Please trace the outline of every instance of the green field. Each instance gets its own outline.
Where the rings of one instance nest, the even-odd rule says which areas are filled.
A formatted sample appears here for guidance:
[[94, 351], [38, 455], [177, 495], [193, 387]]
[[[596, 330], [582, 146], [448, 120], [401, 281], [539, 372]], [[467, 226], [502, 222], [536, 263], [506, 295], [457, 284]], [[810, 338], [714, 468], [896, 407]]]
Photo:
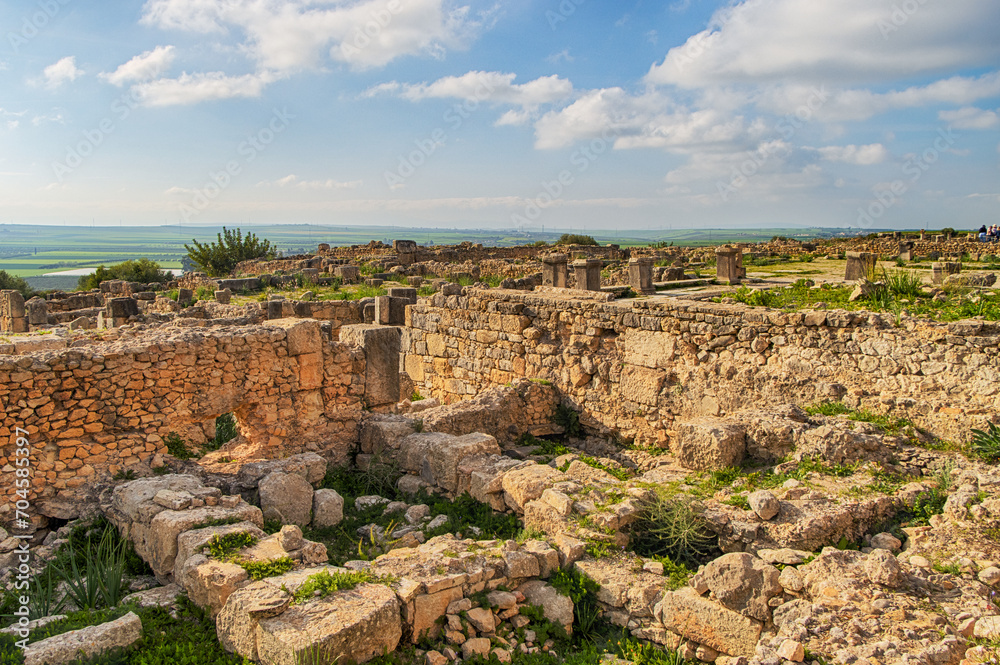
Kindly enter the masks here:
[[[2, 224], [0, 228], [0, 269], [25, 278], [37, 289], [70, 289], [76, 287], [76, 276], [40, 277], [46, 273], [111, 265], [125, 260], [146, 257], [159, 262], [163, 268], [180, 271], [185, 244], [195, 238], [203, 242], [214, 240], [221, 228], [212, 226], [184, 226], [78, 227]], [[456, 244], [467, 241], [493, 246], [508, 246], [544, 240], [553, 243], [561, 233], [538, 233], [522, 234], [484, 230], [414, 228], [398, 227], [347, 227], [283, 224], [246, 227], [260, 237], [268, 239], [287, 255], [315, 251], [317, 244], [326, 243], [337, 246], [367, 243], [372, 240], [411, 239], [425, 245]], [[617, 243], [623, 246], [647, 245], [652, 242], [667, 242], [682, 246], [761, 241], [779, 235], [803, 239], [834, 235], [838, 229], [707, 229], [699, 230], [589, 231], [600, 243]]]

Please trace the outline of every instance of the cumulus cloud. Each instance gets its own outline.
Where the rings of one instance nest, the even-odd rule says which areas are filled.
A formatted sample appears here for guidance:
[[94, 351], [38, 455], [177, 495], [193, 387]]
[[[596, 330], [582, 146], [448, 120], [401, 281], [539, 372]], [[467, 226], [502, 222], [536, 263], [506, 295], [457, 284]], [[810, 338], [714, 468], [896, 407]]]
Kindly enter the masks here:
[[198, 102], [236, 98], [250, 98], [259, 97], [266, 85], [273, 81], [273, 76], [266, 74], [249, 74], [241, 76], [228, 76], [221, 72], [190, 74], [184, 73], [180, 77], [171, 79], [158, 79], [136, 85], [133, 89], [137, 99], [145, 106], [156, 107], [193, 104]]
[[888, 150], [881, 144], [860, 145], [854, 145], [821, 147], [814, 149], [825, 161], [839, 162], [857, 165], [870, 165], [882, 163], [888, 156]]
[[565, 108], [547, 113], [535, 123], [536, 147], [542, 149], [562, 148], [582, 140], [589, 140], [600, 137], [613, 137], [615, 148], [648, 148], [683, 149], [723, 144], [739, 146], [760, 137], [765, 129], [759, 121], [748, 122], [741, 115], [732, 115], [710, 108], [692, 110], [675, 103], [664, 95], [654, 92], [634, 96], [619, 88], [608, 88], [590, 91]]
[[381, 67], [400, 57], [414, 55], [440, 57], [450, 49], [463, 49], [483, 30], [491, 27], [497, 9], [473, 16], [469, 6], [452, 6], [441, 0], [292, 0], [281, 2], [262, 0], [148, 0], [144, 8], [142, 23], [168, 29], [223, 36], [233, 32], [242, 33], [244, 50], [264, 69], [285, 72], [322, 66], [326, 57], [358, 69]]
[[684, 44], [669, 51], [662, 63], [652, 65], [646, 82], [696, 88], [712, 85], [789, 81], [810, 82], [886, 81], [896, 78], [994, 64], [1000, 52], [1000, 42], [995, 37], [995, 27], [1000, 21], [1000, 4], [987, 0], [954, 0], [948, 3], [924, 3], [910, 14], [894, 15], [894, 3], [865, 0], [840, 0], [824, 2], [802, 2], [798, 0], [745, 0], [716, 12], [707, 29], [692, 36]]
[[451, 98], [471, 101], [510, 104], [531, 107], [563, 100], [573, 93], [572, 82], [554, 75], [543, 77], [521, 84], [514, 84], [516, 74], [496, 72], [471, 71], [460, 76], [447, 76], [431, 83], [411, 84], [402, 84], [395, 82], [381, 84], [362, 94], [366, 96], [382, 93], [391, 93], [411, 101]]
[[67, 82], [71, 82], [81, 76], [84, 72], [77, 67], [75, 61], [75, 56], [67, 56], [52, 64], [44, 68], [43, 73], [43, 84], [47, 89], [54, 90], [60, 87]]
[[1000, 126], [1000, 117], [996, 111], [980, 109], [973, 107], [967, 107], [952, 111], [941, 111], [938, 118], [946, 122], [951, 126], [957, 129], [976, 130], [992, 129]]
[[121, 65], [113, 72], [99, 74], [101, 78], [112, 84], [120, 87], [127, 83], [146, 81], [157, 77], [170, 68], [176, 56], [174, 45], [158, 46], [151, 51], [147, 51], [134, 57], [127, 62]]

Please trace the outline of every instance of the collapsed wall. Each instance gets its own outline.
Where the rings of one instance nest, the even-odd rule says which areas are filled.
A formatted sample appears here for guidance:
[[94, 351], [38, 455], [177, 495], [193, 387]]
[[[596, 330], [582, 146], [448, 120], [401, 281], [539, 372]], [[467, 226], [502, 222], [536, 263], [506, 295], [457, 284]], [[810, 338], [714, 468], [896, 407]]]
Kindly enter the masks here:
[[668, 445], [675, 436], [675, 419], [724, 415], [749, 407], [843, 399], [847, 404], [904, 417], [947, 440], [966, 440], [971, 427], [981, 427], [1000, 404], [999, 325], [975, 320], [941, 323], [906, 318], [898, 328], [890, 316], [841, 310], [793, 312], [673, 298], [641, 299], [607, 302], [575, 291], [534, 293], [466, 288], [461, 295], [437, 294], [408, 309], [403, 339], [404, 369], [420, 391], [448, 402], [470, 398], [486, 389], [523, 377], [547, 379], [583, 410], [591, 425], [604, 426], [648, 444]]
[[274, 458], [305, 451], [318, 451], [341, 463], [357, 439], [357, 424], [363, 409], [398, 402], [398, 377], [394, 383], [365, 370], [384, 365], [384, 355], [398, 356], [398, 330], [371, 326], [345, 326], [344, 332], [357, 327], [349, 344], [331, 339], [330, 326], [309, 320], [281, 319], [263, 325], [186, 328], [163, 326], [138, 338], [66, 349], [0, 357], [0, 398], [6, 409], [0, 432], [0, 468], [4, 470], [0, 494], [13, 494], [17, 429], [26, 430], [30, 446], [31, 496], [44, 497], [93, 482], [96, 477], [142, 462], [167, 451], [166, 438], [174, 432], [189, 444], [199, 445], [214, 436], [216, 416], [234, 413], [244, 455]]

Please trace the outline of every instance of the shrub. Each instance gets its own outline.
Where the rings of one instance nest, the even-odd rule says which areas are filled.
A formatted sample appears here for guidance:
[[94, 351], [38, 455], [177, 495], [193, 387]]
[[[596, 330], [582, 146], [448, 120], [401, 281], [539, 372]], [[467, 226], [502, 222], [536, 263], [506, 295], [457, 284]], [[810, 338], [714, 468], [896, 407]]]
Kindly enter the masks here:
[[972, 438], [970, 448], [974, 455], [989, 463], [995, 463], [1000, 460], [1000, 428], [994, 423], [990, 422], [986, 431], [977, 429], [972, 429]]
[[4, 270], [0, 270], [0, 289], [5, 290], [18, 290], [26, 300], [38, 294], [35, 290], [31, 288], [27, 281], [20, 277], [15, 276], [8, 273]]
[[672, 496], [662, 488], [658, 488], [641, 506], [640, 518], [632, 527], [633, 551], [644, 556], [667, 556], [671, 561], [696, 564], [716, 549], [716, 539], [692, 498], [680, 495]]
[[127, 542], [119, 538], [113, 529], [105, 529], [97, 548], [92, 548], [89, 542], [83, 553], [84, 565], [78, 566], [78, 559], [71, 543], [67, 544], [69, 551], [69, 567], [56, 562], [51, 564], [57, 574], [64, 581], [67, 596], [78, 609], [96, 609], [102, 607], [114, 607], [129, 592], [126, 577], [127, 553], [126, 548]]
[[193, 459], [196, 455], [189, 450], [180, 436], [175, 432], [170, 432], [164, 441], [169, 454], [178, 459]]
[[563, 404], [559, 404], [557, 407], [553, 417], [553, 422], [564, 429], [566, 435], [570, 437], [577, 437], [582, 433], [583, 429], [579, 421], [579, 413], [571, 408]]
[[98, 288], [101, 281], [114, 280], [122, 280], [130, 282], [151, 283], [165, 283], [171, 279], [171, 275], [161, 269], [160, 264], [147, 258], [141, 258], [137, 260], [130, 259], [106, 268], [102, 264], [94, 272], [80, 277], [78, 283], [78, 290], [88, 290]]
[[581, 245], [598, 246], [598, 242], [591, 236], [578, 234], [564, 234], [554, 243], [557, 245]]
[[234, 562], [244, 568], [251, 579], [258, 580], [283, 574], [291, 570], [295, 567], [295, 562], [290, 558], [286, 556], [266, 561], [251, 561], [243, 559], [235, 559]]
[[894, 270], [890, 272], [883, 270], [881, 278], [891, 293], [898, 297], [916, 298], [923, 296], [923, 285], [921, 280], [919, 274], [914, 271], [902, 270]]
[[251, 546], [256, 542], [256, 538], [252, 534], [244, 532], [235, 532], [222, 535], [216, 534], [208, 545], [211, 556], [219, 560], [224, 561], [228, 559], [236, 552], [247, 547]]
[[254, 233], [249, 233], [244, 236], [239, 228], [232, 232], [224, 227], [222, 233], [217, 234], [217, 242], [203, 244], [196, 240], [192, 240], [193, 246], [184, 245], [190, 260], [209, 275], [215, 277], [229, 275], [239, 262], [255, 259], [274, 259], [277, 249], [267, 240], [261, 240]]

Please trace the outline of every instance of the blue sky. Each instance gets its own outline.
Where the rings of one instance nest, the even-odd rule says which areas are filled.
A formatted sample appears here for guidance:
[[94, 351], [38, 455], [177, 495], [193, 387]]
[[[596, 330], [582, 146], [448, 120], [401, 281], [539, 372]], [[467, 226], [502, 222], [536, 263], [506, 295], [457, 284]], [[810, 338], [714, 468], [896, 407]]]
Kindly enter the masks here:
[[0, 222], [71, 224], [245, 224], [281, 222], [559, 230], [737, 227], [969, 228], [1000, 221], [1000, 6], [996, 0], [789, 0], [600, 2], [596, 0], [174, 0], [122, 1], [40, 0], [0, 4]]

